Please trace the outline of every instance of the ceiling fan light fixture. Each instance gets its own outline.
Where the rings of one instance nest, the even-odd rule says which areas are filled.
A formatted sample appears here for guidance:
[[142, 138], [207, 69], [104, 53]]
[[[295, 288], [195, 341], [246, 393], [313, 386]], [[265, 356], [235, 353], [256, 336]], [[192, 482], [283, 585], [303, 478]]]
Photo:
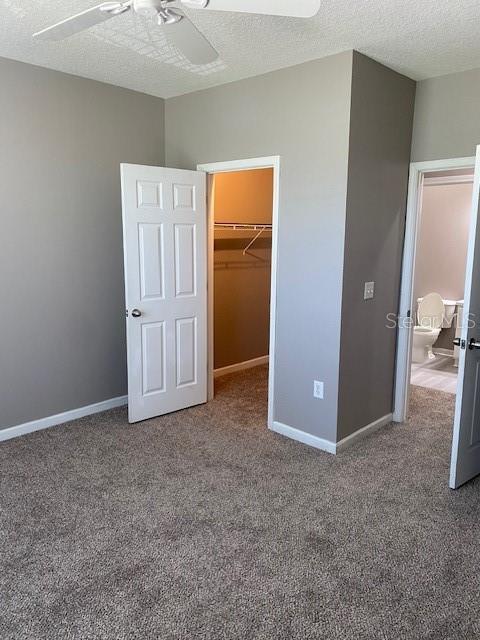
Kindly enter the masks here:
[[187, 14], [183, 13], [180, 7], [184, 5], [193, 9], [261, 14], [297, 18], [308, 18], [318, 14], [322, 0], [119, 0], [104, 2], [56, 23], [33, 34], [34, 38], [46, 41], [60, 41], [80, 33], [118, 16], [131, 9], [140, 16], [154, 21], [159, 25], [172, 25], [171, 29], [165, 29], [166, 38], [170, 44], [194, 65], [205, 65], [214, 62], [220, 55]]

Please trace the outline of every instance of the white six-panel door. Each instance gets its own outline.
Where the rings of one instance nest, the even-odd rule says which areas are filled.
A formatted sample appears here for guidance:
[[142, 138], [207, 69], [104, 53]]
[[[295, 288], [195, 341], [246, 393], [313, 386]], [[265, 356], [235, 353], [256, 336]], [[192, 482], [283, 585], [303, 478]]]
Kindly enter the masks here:
[[472, 207], [472, 211], [467, 260], [463, 325], [461, 337], [462, 345], [460, 352], [456, 404], [452, 450], [450, 478], [450, 488], [457, 488], [474, 477], [480, 474], [480, 277], [480, 225], [479, 221], [480, 205], [480, 145], [477, 149]]
[[121, 168], [126, 302], [129, 421], [136, 422], [205, 402], [207, 398], [207, 309], [206, 254], [207, 239], [206, 202], [206, 175], [200, 172], [136, 165], [122, 164]]

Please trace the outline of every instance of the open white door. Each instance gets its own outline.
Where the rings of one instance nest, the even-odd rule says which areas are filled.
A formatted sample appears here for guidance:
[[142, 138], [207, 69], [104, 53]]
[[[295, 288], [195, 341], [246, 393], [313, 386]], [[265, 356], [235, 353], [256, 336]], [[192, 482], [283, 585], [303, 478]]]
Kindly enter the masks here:
[[478, 219], [480, 204], [480, 145], [477, 148], [469, 245], [467, 259], [463, 325], [459, 363], [458, 380], [450, 476], [450, 486], [454, 490], [480, 473], [480, 277], [480, 225]]
[[121, 168], [126, 301], [129, 421], [136, 422], [198, 404], [207, 402], [207, 369], [206, 196], [206, 175], [202, 172], [125, 164]]

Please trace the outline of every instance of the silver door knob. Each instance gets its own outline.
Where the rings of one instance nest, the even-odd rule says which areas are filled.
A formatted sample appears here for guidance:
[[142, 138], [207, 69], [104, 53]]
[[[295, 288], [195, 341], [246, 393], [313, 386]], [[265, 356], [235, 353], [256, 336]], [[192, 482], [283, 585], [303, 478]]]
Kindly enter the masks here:
[[142, 312], [138, 309], [133, 309], [131, 314], [133, 318], [138, 318], [142, 316]]
[[468, 346], [470, 350], [476, 349], [480, 349], [480, 342], [478, 342], [475, 338], [471, 338], [471, 339]]

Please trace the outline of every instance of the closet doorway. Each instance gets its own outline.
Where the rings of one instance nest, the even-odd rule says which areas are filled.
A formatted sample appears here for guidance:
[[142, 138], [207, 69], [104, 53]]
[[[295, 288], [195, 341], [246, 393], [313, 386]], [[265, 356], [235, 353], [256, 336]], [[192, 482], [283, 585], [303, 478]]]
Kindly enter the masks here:
[[273, 400], [274, 378], [276, 276], [277, 254], [279, 173], [280, 161], [279, 156], [199, 165], [198, 170], [207, 172], [208, 213], [208, 398], [213, 399], [215, 392], [215, 380], [230, 373], [268, 364], [268, 425], [273, 424]]

